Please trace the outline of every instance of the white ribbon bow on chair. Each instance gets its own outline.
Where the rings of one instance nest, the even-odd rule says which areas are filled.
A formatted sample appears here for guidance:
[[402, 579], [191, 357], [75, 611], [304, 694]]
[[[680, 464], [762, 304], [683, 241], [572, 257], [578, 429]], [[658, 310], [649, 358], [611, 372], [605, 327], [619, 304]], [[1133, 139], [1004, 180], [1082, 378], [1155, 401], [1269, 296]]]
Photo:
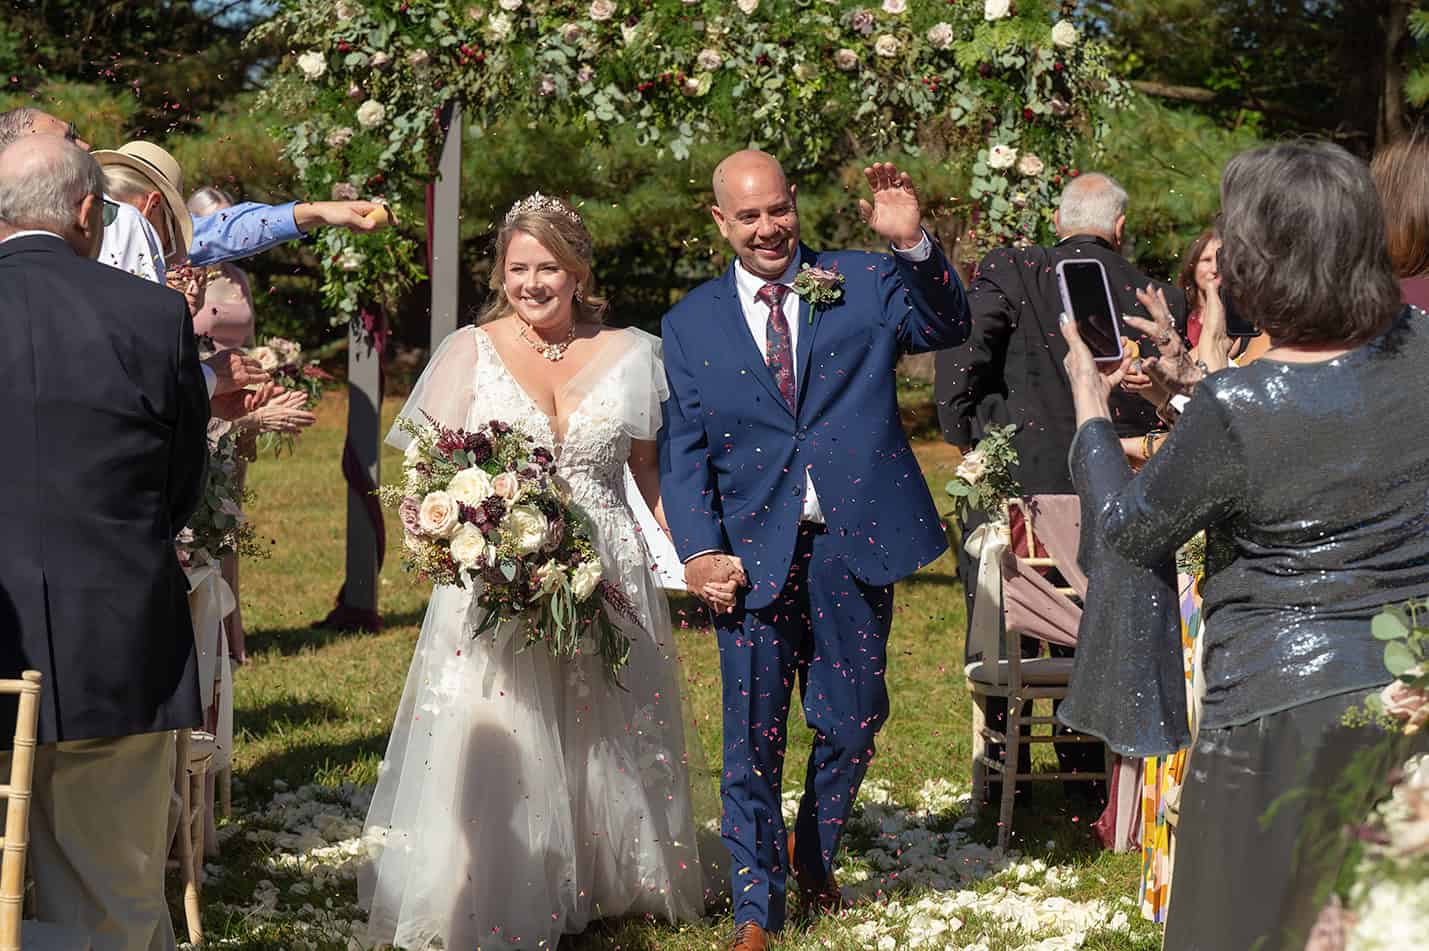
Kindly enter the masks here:
[[1011, 542], [1010, 528], [1003, 518], [979, 525], [965, 540], [964, 549], [978, 561], [978, 565], [972, 617], [968, 633], [969, 657], [995, 663], [999, 658], [1002, 635], [1002, 557]]

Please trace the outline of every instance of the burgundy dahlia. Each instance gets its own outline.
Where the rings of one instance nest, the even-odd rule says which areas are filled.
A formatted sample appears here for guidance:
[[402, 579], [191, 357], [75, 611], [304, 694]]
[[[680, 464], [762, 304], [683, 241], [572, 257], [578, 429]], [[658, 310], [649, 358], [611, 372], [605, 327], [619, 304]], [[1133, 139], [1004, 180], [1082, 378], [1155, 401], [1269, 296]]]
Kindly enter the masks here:
[[505, 500], [497, 496], [490, 496], [481, 505], [488, 522], [493, 525], [499, 525], [506, 512], [507, 508]]

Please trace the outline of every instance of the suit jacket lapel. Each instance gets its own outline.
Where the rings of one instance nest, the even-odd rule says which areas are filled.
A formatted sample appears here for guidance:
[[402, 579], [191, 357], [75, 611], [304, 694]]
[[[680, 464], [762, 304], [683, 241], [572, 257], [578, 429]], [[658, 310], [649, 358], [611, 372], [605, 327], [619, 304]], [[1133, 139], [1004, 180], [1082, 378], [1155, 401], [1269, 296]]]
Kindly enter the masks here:
[[748, 367], [750, 374], [766, 388], [777, 405], [792, 413], [779, 390], [773, 375], [759, 350], [746, 322], [736, 285], [733, 264], [721, 279], [718, 296], [715, 302], [717, 311], [728, 327], [728, 333], [740, 355]]
[[[801, 296], [797, 298], [798, 302], [796, 318], [799, 322], [796, 362], [797, 373], [796, 386], [796, 400], [801, 411], [804, 406], [812, 359], [814, 341], [821, 322], [819, 312], [813, 308], [808, 300]], [[818, 266], [818, 254], [801, 243], [800, 248], [800, 269], [805, 263], [814, 268]]]

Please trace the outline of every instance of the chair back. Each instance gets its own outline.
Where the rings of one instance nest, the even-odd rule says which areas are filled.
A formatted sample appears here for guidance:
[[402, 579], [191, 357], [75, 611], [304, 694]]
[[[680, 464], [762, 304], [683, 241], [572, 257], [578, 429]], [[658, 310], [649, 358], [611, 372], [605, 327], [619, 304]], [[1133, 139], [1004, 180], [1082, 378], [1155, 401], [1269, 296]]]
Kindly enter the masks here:
[[[1002, 569], [1003, 579], [1004, 643], [1009, 683], [1016, 688], [1022, 684], [1021, 643], [1023, 636], [1062, 646], [1075, 646], [1082, 613], [1081, 607], [1073, 599], [1086, 593], [1086, 579], [1076, 564], [1080, 522], [1079, 500], [1074, 495], [1041, 495], [1008, 500], [1008, 522], [1013, 544], [1005, 551]], [[1054, 571], [1061, 576], [1057, 584], [1051, 578]]]
[[17, 680], [0, 680], [0, 695], [18, 695], [18, 708], [10, 772], [6, 783], [0, 786], [0, 798], [7, 800], [3, 844], [3, 857], [0, 861], [0, 951], [20, 951], [25, 885], [25, 863], [29, 837], [28, 826], [35, 760], [37, 729], [42, 680], [41, 672], [28, 670]]

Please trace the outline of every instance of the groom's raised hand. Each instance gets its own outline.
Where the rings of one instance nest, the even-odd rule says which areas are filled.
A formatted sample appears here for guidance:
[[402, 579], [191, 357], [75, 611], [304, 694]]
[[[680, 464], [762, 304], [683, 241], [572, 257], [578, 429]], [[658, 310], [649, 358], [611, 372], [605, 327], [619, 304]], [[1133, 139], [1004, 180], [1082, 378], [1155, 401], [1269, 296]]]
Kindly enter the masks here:
[[859, 201], [860, 214], [869, 227], [892, 244], [895, 248], [907, 250], [917, 246], [922, 239], [921, 210], [916, 192], [910, 175], [899, 171], [892, 163], [875, 163], [863, 170], [873, 194], [872, 204], [864, 198]]

